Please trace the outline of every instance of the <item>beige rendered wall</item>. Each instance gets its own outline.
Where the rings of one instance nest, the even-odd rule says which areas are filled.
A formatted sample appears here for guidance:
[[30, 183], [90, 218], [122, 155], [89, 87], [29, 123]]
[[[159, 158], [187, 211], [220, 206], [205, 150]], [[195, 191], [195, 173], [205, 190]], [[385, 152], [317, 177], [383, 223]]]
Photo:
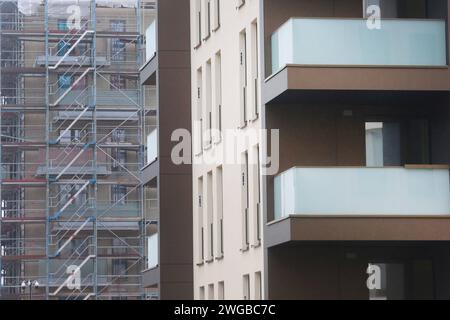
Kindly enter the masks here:
[[[217, 159], [216, 151], [223, 149], [224, 139], [217, 143], [212, 143], [212, 148], [205, 148], [199, 153], [199, 132], [195, 132], [196, 125], [195, 120], [199, 118], [197, 97], [198, 79], [198, 69], [202, 67], [202, 117], [206, 120], [207, 90], [206, 71], [207, 63], [211, 58], [212, 80], [212, 117], [217, 120], [217, 111], [215, 107], [218, 103], [215, 97], [216, 54], [220, 51], [221, 56], [222, 90], [222, 130], [237, 130], [237, 135], [242, 136], [255, 129], [259, 129], [261, 125], [260, 118], [253, 118], [251, 109], [254, 105], [254, 83], [248, 83], [248, 97], [247, 118], [251, 119], [244, 128], [239, 129], [241, 112], [240, 53], [240, 34], [245, 28], [247, 36], [247, 79], [253, 79], [252, 66], [256, 46], [252, 42], [252, 23], [259, 22], [259, 0], [247, 0], [243, 6], [237, 8], [238, 1], [220, 1], [220, 27], [214, 31], [214, 13], [216, 1], [211, 0], [212, 31], [210, 37], [201, 41], [201, 45], [196, 47], [196, 19], [197, 15], [196, 6], [201, 2], [203, 15], [207, 10], [207, 0], [191, 0], [192, 108], [193, 130], [193, 186], [194, 244], [194, 299], [219, 299], [219, 281], [224, 283], [224, 299], [244, 299], [244, 276], [248, 274], [250, 281], [250, 299], [259, 298], [258, 282], [255, 273], [259, 272], [263, 273], [263, 246], [256, 245], [256, 210], [257, 194], [255, 182], [261, 177], [255, 165], [249, 165], [248, 179], [249, 197], [249, 243], [248, 250], [243, 250], [243, 211], [245, 206], [243, 198], [242, 181], [242, 165], [222, 162], [212, 164], [200, 163], [208, 158]], [[209, 172], [212, 172], [213, 192], [213, 206], [214, 258], [209, 261], [200, 259], [201, 249], [199, 194], [199, 178], [203, 176], [203, 225], [205, 232], [205, 257], [209, 248], [207, 242], [207, 216], [208, 206], [212, 204], [206, 195]], [[223, 258], [217, 248], [218, 224], [215, 223], [220, 209], [216, 203], [220, 193], [216, 187], [218, 166], [222, 166], [223, 178]], [[254, 159], [258, 158], [255, 140], [247, 149], [249, 158]], [[261, 295], [265, 284], [261, 283]], [[204, 296], [200, 292], [204, 287]], [[206, 19], [202, 19], [203, 27]]]

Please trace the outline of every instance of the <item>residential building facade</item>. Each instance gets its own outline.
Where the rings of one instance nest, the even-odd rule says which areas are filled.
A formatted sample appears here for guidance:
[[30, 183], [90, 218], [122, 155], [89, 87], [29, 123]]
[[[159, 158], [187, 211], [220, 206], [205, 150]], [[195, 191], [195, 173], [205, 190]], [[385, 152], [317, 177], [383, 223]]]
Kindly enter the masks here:
[[194, 298], [199, 299], [260, 299], [264, 297], [262, 225], [260, 175], [258, 163], [261, 121], [260, 114], [260, 105], [259, 28], [260, 6], [259, 1], [216, 1], [197, 0], [191, 2], [191, 39], [193, 162]]
[[[192, 100], [194, 159], [193, 175], [194, 289], [196, 299], [266, 298], [271, 299], [444, 299], [449, 297], [450, 288], [446, 280], [450, 276], [449, 242], [450, 186], [449, 181], [450, 147], [450, 85], [448, 27], [449, 3], [445, 0], [385, 0], [375, 1], [353, 0], [295, 0], [193, 1], [191, 5]], [[279, 130], [279, 140], [269, 140], [266, 147], [259, 138], [257, 179], [247, 172], [245, 150], [243, 161], [238, 165], [220, 164], [211, 165], [204, 159], [217, 148], [207, 129], [219, 127], [225, 137], [227, 129], [237, 129], [242, 136], [252, 125], [259, 129]], [[279, 151], [278, 173], [265, 175], [262, 166], [275, 150]], [[261, 233], [252, 230], [256, 203], [260, 203]], [[252, 107], [255, 100], [257, 118], [252, 122]], [[224, 152], [232, 152], [238, 146], [231, 144]], [[220, 73], [217, 66], [218, 53], [220, 57]], [[205, 160], [195, 164], [196, 157]], [[261, 247], [254, 241], [260, 237]], [[256, 26], [255, 39], [251, 31]], [[260, 201], [253, 193], [257, 189]]]

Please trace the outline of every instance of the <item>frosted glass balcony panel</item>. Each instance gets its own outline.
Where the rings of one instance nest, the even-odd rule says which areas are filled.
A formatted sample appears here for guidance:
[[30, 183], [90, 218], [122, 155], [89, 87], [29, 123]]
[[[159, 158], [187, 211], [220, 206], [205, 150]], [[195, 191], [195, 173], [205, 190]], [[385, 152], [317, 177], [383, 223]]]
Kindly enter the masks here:
[[272, 35], [272, 72], [274, 73], [288, 64], [315, 65], [392, 66], [447, 66], [446, 49], [446, 26], [444, 20], [388, 19], [381, 20], [381, 29], [369, 29], [365, 19], [325, 19], [303, 18], [291, 18]]
[[145, 34], [146, 44], [146, 61], [148, 61], [152, 59], [156, 52], [156, 23], [157, 22], [153, 21], [146, 30]]
[[448, 169], [408, 169], [400, 167], [392, 168], [353, 168], [293, 168], [275, 177], [275, 220], [292, 215], [416, 215], [450, 215], [450, 177]]
[[147, 164], [153, 163], [157, 158], [158, 156], [158, 132], [157, 130], [153, 130], [147, 137]]
[[154, 235], [147, 237], [148, 261], [147, 268], [150, 269], [157, 267], [159, 264], [159, 251], [158, 238], [158, 234], [154, 234]]

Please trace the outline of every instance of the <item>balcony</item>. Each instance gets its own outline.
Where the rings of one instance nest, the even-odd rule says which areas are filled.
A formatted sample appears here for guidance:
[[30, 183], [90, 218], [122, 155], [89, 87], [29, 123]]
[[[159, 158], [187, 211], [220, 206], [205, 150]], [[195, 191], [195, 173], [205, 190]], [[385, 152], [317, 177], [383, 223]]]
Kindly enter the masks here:
[[292, 168], [274, 178], [274, 221], [269, 223], [266, 237], [269, 248], [286, 243], [303, 241], [450, 241], [450, 178], [448, 166], [416, 166], [414, 167], [390, 167], [380, 168], [354, 167]]
[[159, 285], [160, 280], [159, 257], [159, 237], [157, 233], [147, 237], [147, 262], [146, 269], [143, 273], [143, 287], [148, 288], [154, 287]]
[[372, 30], [367, 27], [365, 19], [307, 19], [293, 18], [289, 20], [272, 35], [272, 72], [274, 73], [284, 66], [290, 64], [315, 65], [346, 65], [369, 66], [443, 66], [447, 65], [446, 52], [446, 26], [444, 20], [410, 20], [404, 19], [382, 20], [381, 29]]
[[410, 216], [443, 215], [450, 216], [450, 177], [448, 169], [412, 169], [399, 167], [377, 168], [293, 168], [281, 174], [275, 178], [275, 219], [281, 219], [290, 215], [347, 215], [405, 215]]
[[[381, 29], [369, 29], [365, 19], [291, 18], [271, 35], [271, 60], [268, 66], [268, 73], [272, 74], [266, 81], [278, 84], [268, 92], [272, 98], [287, 90], [432, 90], [449, 90], [450, 74], [447, 67], [447, 26], [444, 20], [422, 19], [381, 19]], [[266, 102], [270, 101], [269, 97], [265, 97]]]

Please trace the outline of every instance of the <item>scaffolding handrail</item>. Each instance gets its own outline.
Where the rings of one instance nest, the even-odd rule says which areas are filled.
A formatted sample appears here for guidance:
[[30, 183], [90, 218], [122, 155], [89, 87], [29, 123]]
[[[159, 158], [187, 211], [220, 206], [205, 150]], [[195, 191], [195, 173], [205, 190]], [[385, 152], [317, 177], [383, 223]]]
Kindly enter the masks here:
[[[90, 30], [86, 30], [81, 36], [67, 51], [58, 61], [56, 64], [48, 67], [51, 70], [56, 70], [60, 64], [64, 61], [75, 48], [84, 38], [85, 37], [90, 34], [93, 34], [94, 32]], [[63, 47], [59, 50], [61, 50], [65, 47]]]
[[[78, 259], [85, 254], [87, 250], [88, 252], [88, 256], [90, 253], [89, 249], [94, 248], [95, 250], [95, 244], [91, 243], [89, 244], [87, 243], [95, 237], [91, 236], [87, 236], [89, 237], [86, 237], [70, 255], [61, 262], [63, 262], [55, 272], [49, 272], [49, 276], [52, 278], [63, 270], [63, 268], [73, 264], [73, 263], [66, 265], [69, 262], [73, 262]], [[77, 249], [79, 249], [82, 248], [81, 252]]]
[[64, 44], [69, 43], [71, 43], [76, 37], [80, 35], [81, 32], [86, 31], [87, 31], [87, 27], [89, 24], [89, 20], [82, 25], [81, 24], [79, 29], [74, 28], [70, 29], [68, 29], [68, 31], [59, 41], [55, 46], [49, 46], [49, 52], [51, 56], [52, 54], [52, 50], [56, 48], [59, 50], [55, 53], [55, 55], [59, 55], [60, 51], [65, 49], [64, 46], [58, 49], [60, 43], [63, 42]]
[[80, 231], [84, 229], [85, 226], [89, 223], [94, 221], [96, 219], [93, 217], [88, 217], [85, 222], [81, 224], [77, 230], [65, 241], [63, 245], [59, 247], [55, 254], [52, 256], [50, 256], [51, 258], [56, 257], [58, 257], [64, 249], [76, 236]]

